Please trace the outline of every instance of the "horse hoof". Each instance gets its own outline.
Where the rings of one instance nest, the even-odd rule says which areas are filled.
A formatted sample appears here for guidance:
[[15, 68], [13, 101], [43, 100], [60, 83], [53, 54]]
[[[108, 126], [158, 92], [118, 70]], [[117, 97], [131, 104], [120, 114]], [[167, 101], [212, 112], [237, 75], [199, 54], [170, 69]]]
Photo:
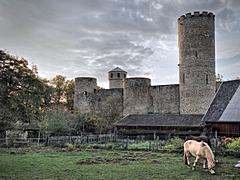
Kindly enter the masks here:
[[212, 175], [215, 174], [215, 171], [211, 170], [210, 172]]

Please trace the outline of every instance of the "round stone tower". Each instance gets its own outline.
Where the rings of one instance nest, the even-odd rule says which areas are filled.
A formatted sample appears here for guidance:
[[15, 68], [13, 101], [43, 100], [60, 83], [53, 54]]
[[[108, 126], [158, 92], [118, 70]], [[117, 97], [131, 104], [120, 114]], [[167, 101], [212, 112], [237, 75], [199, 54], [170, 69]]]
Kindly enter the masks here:
[[209, 12], [194, 12], [193, 14], [189, 13], [178, 18], [178, 34], [179, 56], [179, 70], [180, 92], [180, 114], [204, 114], [206, 111], [215, 93], [215, 25], [214, 14]]
[[110, 89], [117, 88], [123, 88], [123, 83], [127, 75], [127, 72], [123, 70], [118, 67], [108, 72], [109, 83], [109, 87]]
[[150, 91], [149, 91], [151, 83], [151, 80], [147, 78], [126, 78], [124, 82], [124, 87], [123, 91], [124, 97], [124, 110], [123, 115], [126, 116], [130, 114], [146, 114], [152, 110], [150, 110], [151, 104]]
[[92, 100], [92, 96], [95, 92], [96, 90], [97, 82], [96, 78], [86, 77], [78, 77], [76, 78], [75, 79], [75, 86], [74, 103], [74, 109], [78, 110], [82, 113], [87, 113], [92, 111], [93, 109]]

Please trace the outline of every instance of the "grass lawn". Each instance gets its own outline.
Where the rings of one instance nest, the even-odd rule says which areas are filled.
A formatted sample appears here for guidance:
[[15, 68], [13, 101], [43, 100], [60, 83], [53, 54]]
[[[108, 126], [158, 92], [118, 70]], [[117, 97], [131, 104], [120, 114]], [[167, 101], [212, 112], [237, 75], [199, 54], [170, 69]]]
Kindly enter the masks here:
[[32, 151], [21, 149], [0, 150], [0, 179], [20, 179], [24, 180], [29, 179], [89, 179], [97, 180], [96, 179], [110, 180], [141, 179], [151, 180], [149, 179], [185, 179], [201, 180], [212, 179], [240, 179], [240, 169], [235, 168], [234, 165], [239, 159], [228, 157], [216, 157], [220, 161], [216, 168], [216, 175], [212, 175], [206, 170], [202, 169], [200, 163], [197, 167], [195, 171], [191, 170], [183, 163], [181, 154], [145, 152], [139, 151], [125, 151], [91, 150], [81, 150], [70, 152], [60, 152], [56, 149], [50, 150], [44, 150], [44, 148], [37, 151]]

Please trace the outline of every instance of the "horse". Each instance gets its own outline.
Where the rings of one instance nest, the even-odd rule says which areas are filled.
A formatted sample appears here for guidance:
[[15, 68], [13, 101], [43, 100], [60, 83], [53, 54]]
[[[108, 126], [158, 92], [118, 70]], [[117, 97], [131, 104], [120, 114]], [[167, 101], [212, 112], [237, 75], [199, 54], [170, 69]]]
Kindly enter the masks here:
[[194, 171], [196, 164], [200, 158], [204, 158], [203, 165], [204, 170], [206, 167], [206, 162], [207, 160], [208, 170], [209, 170], [211, 174], [215, 174], [215, 172], [213, 169], [215, 166], [215, 162], [214, 155], [211, 149], [208, 144], [202, 141], [200, 142], [198, 142], [194, 140], [187, 140], [184, 144], [184, 161], [186, 165], [190, 167], [190, 164], [189, 159], [190, 155], [195, 156], [196, 158], [193, 164], [192, 170], [193, 169]]
[[197, 136], [190, 135], [186, 137], [185, 138], [186, 142], [188, 140], [194, 140], [200, 142], [202, 141], [208, 144], [209, 146], [210, 147], [211, 147], [211, 143], [209, 138], [207, 136], [203, 135]]

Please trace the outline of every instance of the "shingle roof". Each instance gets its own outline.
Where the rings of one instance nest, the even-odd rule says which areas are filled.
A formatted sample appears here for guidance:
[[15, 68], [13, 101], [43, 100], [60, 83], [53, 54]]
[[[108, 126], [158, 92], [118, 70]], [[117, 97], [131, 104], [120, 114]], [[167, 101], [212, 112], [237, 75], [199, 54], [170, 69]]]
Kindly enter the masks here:
[[132, 114], [134, 115], [129, 115], [125, 117], [116, 123], [114, 124], [117, 126], [171, 126], [175, 127], [182, 126], [200, 126], [202, 115], [190, 115], [170, 114], [146, 114], [148, 115]]
[[112, 70], [108, 72], [123, 72], [127, 73], [127, 72], [118, 67], [117, 67]]
[[202, 120], [202, 121], [207, 122], [240, 122], [240, 80], [236, 80], [232, 81], [227, 81], [222, 83], [217, 92], [210, 106]]

